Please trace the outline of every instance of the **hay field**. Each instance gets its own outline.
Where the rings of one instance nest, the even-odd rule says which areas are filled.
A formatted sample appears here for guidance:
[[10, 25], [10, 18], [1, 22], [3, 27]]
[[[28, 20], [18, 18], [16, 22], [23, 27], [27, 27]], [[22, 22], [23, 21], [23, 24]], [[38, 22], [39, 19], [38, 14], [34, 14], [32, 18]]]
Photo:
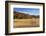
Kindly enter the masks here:
[[18, 28], [29, 27], [39, 27], [39, 18], [35, 18], [37, 19], [33, 18], [31, 19], [14, 19], [14, 28]]

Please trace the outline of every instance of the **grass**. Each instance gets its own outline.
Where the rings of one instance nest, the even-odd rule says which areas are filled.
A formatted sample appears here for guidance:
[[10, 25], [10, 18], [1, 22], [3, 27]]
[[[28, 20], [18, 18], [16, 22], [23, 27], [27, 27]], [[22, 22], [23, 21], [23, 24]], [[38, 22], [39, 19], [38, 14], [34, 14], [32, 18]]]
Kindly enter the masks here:
[[16, 27], [17, 28], [28, 27], [39, 27], [39, 18], [35, 18], [37, 19], [33, 18], [31, 19], [14, 19], [14, 29]]

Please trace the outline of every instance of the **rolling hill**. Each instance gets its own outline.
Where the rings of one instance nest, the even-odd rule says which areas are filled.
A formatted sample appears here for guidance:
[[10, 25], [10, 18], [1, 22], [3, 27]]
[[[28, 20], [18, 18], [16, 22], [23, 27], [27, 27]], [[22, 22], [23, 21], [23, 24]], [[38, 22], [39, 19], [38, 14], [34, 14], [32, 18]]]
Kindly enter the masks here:
[[26, 19], [35, 18], [39, 18], [39, 15], [35, 16], [37, 15], [31, 15], [23, 13], [17, 12], [14, 11], [14, 20], [15, 18], [18, 19]]

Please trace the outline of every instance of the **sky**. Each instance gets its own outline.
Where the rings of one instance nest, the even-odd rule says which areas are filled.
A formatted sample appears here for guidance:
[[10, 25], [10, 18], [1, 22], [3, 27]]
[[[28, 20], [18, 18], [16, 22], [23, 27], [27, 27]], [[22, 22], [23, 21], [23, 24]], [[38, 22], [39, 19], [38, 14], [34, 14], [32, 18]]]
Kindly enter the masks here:
[[39, 8], [14, 8], [14, 11], [27, 14], [32, 15], [39, 15], [40, 11]]

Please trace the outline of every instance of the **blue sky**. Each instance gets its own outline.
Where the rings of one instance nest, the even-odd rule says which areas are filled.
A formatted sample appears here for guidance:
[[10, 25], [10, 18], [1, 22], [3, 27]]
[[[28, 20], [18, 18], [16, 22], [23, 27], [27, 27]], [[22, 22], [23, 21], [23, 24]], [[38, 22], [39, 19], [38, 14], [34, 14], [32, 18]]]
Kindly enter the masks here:
[[39, 15], [40, 11], [39, 8], [14, 8], [14, 11], [23, 13], [31, 15]]

